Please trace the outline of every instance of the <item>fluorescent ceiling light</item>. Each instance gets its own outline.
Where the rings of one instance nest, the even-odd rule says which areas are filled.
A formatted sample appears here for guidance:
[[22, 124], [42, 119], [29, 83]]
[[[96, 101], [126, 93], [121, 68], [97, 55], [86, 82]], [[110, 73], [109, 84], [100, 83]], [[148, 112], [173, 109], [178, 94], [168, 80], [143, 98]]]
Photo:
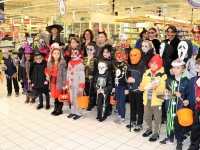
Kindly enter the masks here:
[[1, 3], [6, 2], [10, 0], [3, 0], [1, 1], [0, 2]]
[[98, 3], [95, 5], [100, 6], [107, 5], [109, 3]]
[[30, 8], [38, 7], [48, 5], [57, 3], [59, 2], [49, 2], [51, 3], [46, 3], [35, 5], [24, 7], [18, 8], [14, 10], [19, 10], [23, 9]]

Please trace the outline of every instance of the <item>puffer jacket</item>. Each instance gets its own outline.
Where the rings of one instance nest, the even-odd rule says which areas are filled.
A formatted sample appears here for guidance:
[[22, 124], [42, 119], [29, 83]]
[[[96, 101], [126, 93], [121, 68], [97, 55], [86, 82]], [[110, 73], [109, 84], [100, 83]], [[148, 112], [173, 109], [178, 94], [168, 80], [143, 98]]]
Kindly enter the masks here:
[[[102, 50], [103, 46], [105, 46], [107, 44], [111, 45], [114, 43], [110, 40], [107, 40], [105, 43], [101, 44], [98, 42], [98, 39], [96, 43], [97, 47], [97, 48], [94, 54], [94, 56], [98, 58], [98, 60], [102, 59], [103, 55], [102, 57]], [[110, 54], [112, 55], [115, 53], [113, 52]]]

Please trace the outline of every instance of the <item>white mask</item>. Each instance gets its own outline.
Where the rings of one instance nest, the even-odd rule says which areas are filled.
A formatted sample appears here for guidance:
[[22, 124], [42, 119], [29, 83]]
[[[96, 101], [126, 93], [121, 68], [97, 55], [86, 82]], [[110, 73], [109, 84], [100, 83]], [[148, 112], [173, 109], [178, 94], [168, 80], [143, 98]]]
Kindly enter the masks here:
[[102, 62], [101, 62], [97, 64], [99, 65], [98, 66], [99, 74], [104, 74], [106, 72], [107, 68], [106, 64]]
[[149, 48], [149, 44], [145, 42], [143, 42], [142, 45], [142, 50], [144, 53], [148, 52]]
[[87, 46], [86, 51], [88, 56], [93, 56], [94, 51], [95, 51], [93, 46]]
[[178, 45], [177, 51], [178, 49], [178, 55], [180, 59], [184, 60], [184, 58], [187, 58], [188, 46], [188, 45], [186, 41], [181, 41]]
[[71, 54], [71, 59], [75, 60], [79, 58], [78, 55], [79, 55], [79, 51], [77, 50], [73, 50]]
[[40, 39], [38, 43], [39, 44], [39, 48], [43, 48], [45, 45], [45, 41], [42, 39]]
[[160, 57], [162, 57], [164, 52], [165, 44], [166, 43], [161, 43], [159, 50]]

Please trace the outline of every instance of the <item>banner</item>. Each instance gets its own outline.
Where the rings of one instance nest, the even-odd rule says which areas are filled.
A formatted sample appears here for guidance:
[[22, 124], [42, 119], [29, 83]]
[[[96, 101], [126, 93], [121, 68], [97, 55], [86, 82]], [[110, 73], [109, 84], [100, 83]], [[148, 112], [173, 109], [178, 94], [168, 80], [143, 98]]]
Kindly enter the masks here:
[[5, 23], [4, 9], [4, 3], [0, 3], [0, 23]]

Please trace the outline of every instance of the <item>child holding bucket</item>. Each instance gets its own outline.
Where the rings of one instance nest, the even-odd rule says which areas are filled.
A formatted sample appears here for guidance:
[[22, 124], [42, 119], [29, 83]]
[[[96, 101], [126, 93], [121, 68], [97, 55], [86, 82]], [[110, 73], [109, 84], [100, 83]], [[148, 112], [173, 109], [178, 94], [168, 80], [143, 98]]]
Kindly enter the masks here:
[[80, 51], [76, 49], [71, 51], [71, 59], [68, 64], [67, 77], [66, 83], [66, 87], [69, 89], [70, 93], [71, 111], [71, 113], [66, 117], [71, 118], [75, 119], [73, 120], [78, 120], [82, 118], [82, 110], [83, 109], [79, 108], [77, 98], [79, 96], [83, 96], [83, 90], [85, 86], [85, 70], [84, 66], [83, 61], [79, 56], [80, 55]]
[[176, 149], [178, 150], [182, 150], [183, 135], [184, 127], [180, 125], [178, 121], [178, 117], [176, 116], [176, 112], [184, 106], [188, 106], [189, 102], [187, 99], [188, 98], [189, 90], [189, 81], [188, 79], [183, 73], [185, 69], [185, 63], [184, 61], [180, 59], [177, 59], [172, 62], [172, 71], [174, 75], [171, 76], [167, 78], [166, 83], [166, 92], [169, 92], [176, 95], [176, 98], [166, 100], [165, 102], [165, 106], [167, 114], [167, 122], [166, 126], [167, 130], [167, 138], [163, 139], [165, 140], [160, 141], [161, 144], [173, 144], [174, 142], [174, 136], [175, 136], [177, 140], [177, 144]]
[[191, 78], [189, 85], [189, 94], [190, 106], [193, 111], [194, 121], [191, 127], [191, 134], [190, 139], [191, 143], [188, 150], [199, 150], [200, 146], [199, 147], [200, 139], [200, 58], [198, 59], [197, 60], [195, 64], [196, 66], [196, 72], [198, 73], [196, 77]]

